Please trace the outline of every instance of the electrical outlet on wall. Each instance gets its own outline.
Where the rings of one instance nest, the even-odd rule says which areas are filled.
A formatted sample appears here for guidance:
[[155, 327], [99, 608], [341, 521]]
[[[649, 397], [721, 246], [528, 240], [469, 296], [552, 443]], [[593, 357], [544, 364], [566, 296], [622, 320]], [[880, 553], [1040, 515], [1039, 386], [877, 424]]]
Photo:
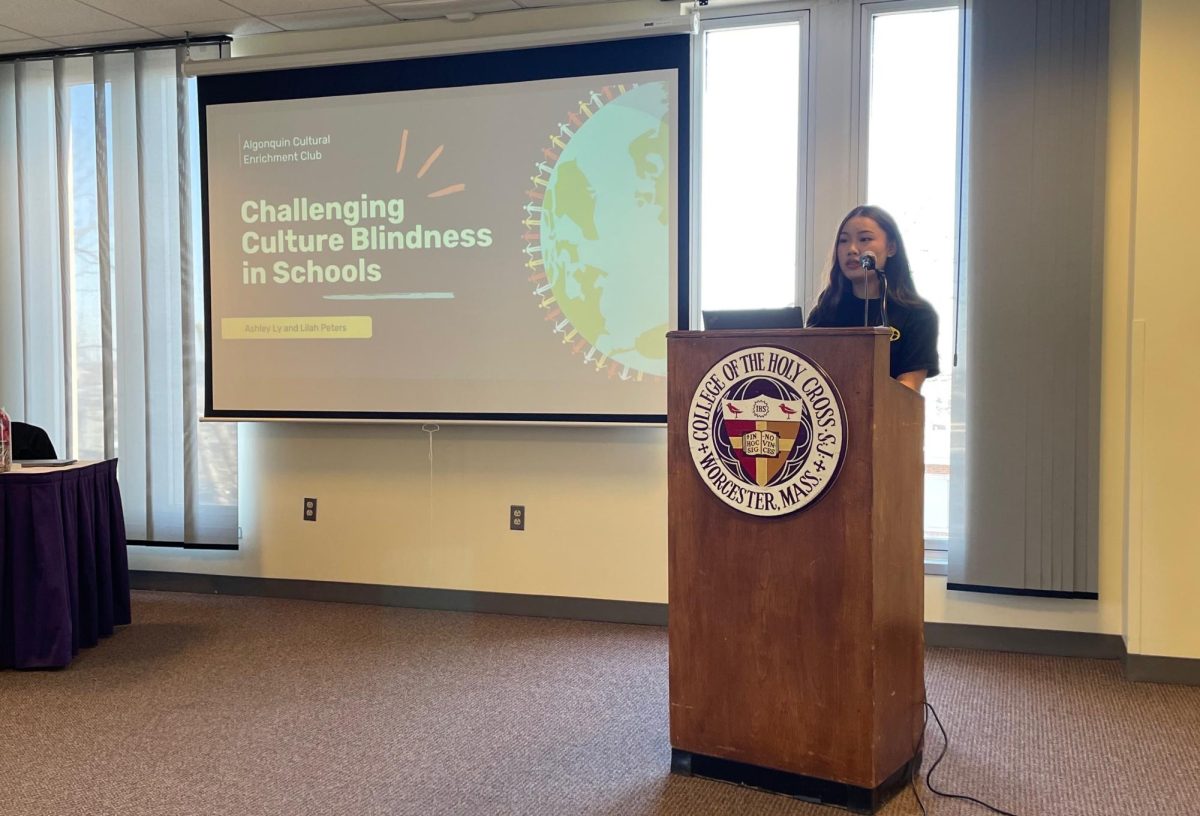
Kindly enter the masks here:
[[526, 514], [524, 505], [510, 505], [510, 530], [524, 531], [526, 523]]
[[317, 519], [317, 499], [315, 498], [304, 498], [303, 503], [303, 520], [315, 522]]

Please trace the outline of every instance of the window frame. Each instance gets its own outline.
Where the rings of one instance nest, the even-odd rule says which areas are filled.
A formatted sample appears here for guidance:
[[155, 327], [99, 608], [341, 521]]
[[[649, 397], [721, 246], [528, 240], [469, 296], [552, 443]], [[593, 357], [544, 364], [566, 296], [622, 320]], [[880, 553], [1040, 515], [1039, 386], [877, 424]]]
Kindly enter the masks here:
[[[858, 20], [856, 71], [855, 85], [857, 93], [855, 108], [856, 122], [854, 129], [854, 143], [857, 193], [860, 200], [866, 199], [867, 187], [869, 136], [869, 115], [871, 96], [871, 64], [874, 18], [880, 16], [957, 8], [961, 17], [958, 48], [958, 104], [955, 160], [960, 180], [956, 190], [956, 211], [961, 222], [961, 211], [958, 204], [961, 191], [963, 118], [963, 70], [964, 62], [962, 22], [965, 16], [965, 0], [855, 0]], [[956, 239], [956, 260], [958, 248]]]
[[799, 25], [800, 61], [796, 69], [800, 71], [797, 140], [797, 162], [804, 170], [797, 179], [796, 202], [796, 266], [793, 285], [794, 303], [803, 306], [808, 304], [812, 227], [812, 185], [813, 165], [810, 147], [812, 141], [813, 113], [812, 77], [813, 71], [810, 3], [788, 3], [783, 10], [778, 3], [772, 5], [717, 9], [700, 14], [697, 29], [698, 43], [692, 50], [692, 124], [691, 196], [696, 205], [691, 207], [690, 254], [692, 261], [689, 272], [690, 302], [689, 325], [699, 326], [701, 305], [703, 301], [703, 274], [700, 243], [703, 232], [703, 198], [702, 179], [703, 157], [702, 130], [704, 97], [707, 84], [706, 36], [711, 32], [794, 23]]
[[[964, 114], [965, 62], [965, 0], [856, 0], [858, 19], [856, 77], [857, 98], [855, 108], [857, 118], [854, 130], [855, 164], [858, 170], [856, 182], [859, 200], [866, 200], [869, 169], [870, 117], [874, 20], [879, 16], [953, 9], [958, 9], [959, 17], [955, 151], [956, 178], [954, 210], [956, 217], [954, 232], [954, 282], [952, 328], [956, 337], [961, 268]], [[927, 574], [946, 575], [949, 538], [931, 538], [923, 528]], [[953, 359], [946, 368], [955, 367]]]

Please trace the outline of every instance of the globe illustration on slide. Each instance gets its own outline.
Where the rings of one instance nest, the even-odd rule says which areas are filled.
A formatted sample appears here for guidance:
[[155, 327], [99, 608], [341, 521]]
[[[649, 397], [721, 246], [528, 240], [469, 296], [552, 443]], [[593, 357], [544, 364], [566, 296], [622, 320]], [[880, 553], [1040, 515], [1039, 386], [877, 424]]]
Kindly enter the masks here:
[[592, 94], [559, 127], [533, 181], [526, 228], [537, 222], [536, 239], [527, 244], [536, 292], [551, 324], [571, 351], [610, 376], [635, 380], [666, 375], [666, 340], [670, 311], [670, 115], [667, 90], [663, 82], [629, 86], [607, 86]]

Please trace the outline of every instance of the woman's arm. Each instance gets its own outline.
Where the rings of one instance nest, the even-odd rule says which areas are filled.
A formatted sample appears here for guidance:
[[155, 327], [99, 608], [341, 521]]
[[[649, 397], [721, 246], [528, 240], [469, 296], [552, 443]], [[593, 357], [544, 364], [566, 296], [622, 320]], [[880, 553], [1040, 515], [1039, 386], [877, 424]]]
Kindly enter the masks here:
[[896, 378], [899, 382], [915, 391], [919, 394], [922, 386], [927, 376], [927, 369], [921, 369], [919, 370], [906, 372], [899, 375]]

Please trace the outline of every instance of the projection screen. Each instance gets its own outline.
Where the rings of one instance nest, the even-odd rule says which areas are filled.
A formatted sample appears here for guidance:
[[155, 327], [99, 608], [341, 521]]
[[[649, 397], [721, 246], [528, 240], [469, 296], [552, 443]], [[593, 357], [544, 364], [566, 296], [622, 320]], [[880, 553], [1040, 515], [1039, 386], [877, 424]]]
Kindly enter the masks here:
[[666, 331], [686, 327], [686, 229], [688, 36], [660, 36], [621, 41], [285, 71], [200, 77], [207, 329], [206, 415], [211, 417], [663, 422], [666, 409]]

